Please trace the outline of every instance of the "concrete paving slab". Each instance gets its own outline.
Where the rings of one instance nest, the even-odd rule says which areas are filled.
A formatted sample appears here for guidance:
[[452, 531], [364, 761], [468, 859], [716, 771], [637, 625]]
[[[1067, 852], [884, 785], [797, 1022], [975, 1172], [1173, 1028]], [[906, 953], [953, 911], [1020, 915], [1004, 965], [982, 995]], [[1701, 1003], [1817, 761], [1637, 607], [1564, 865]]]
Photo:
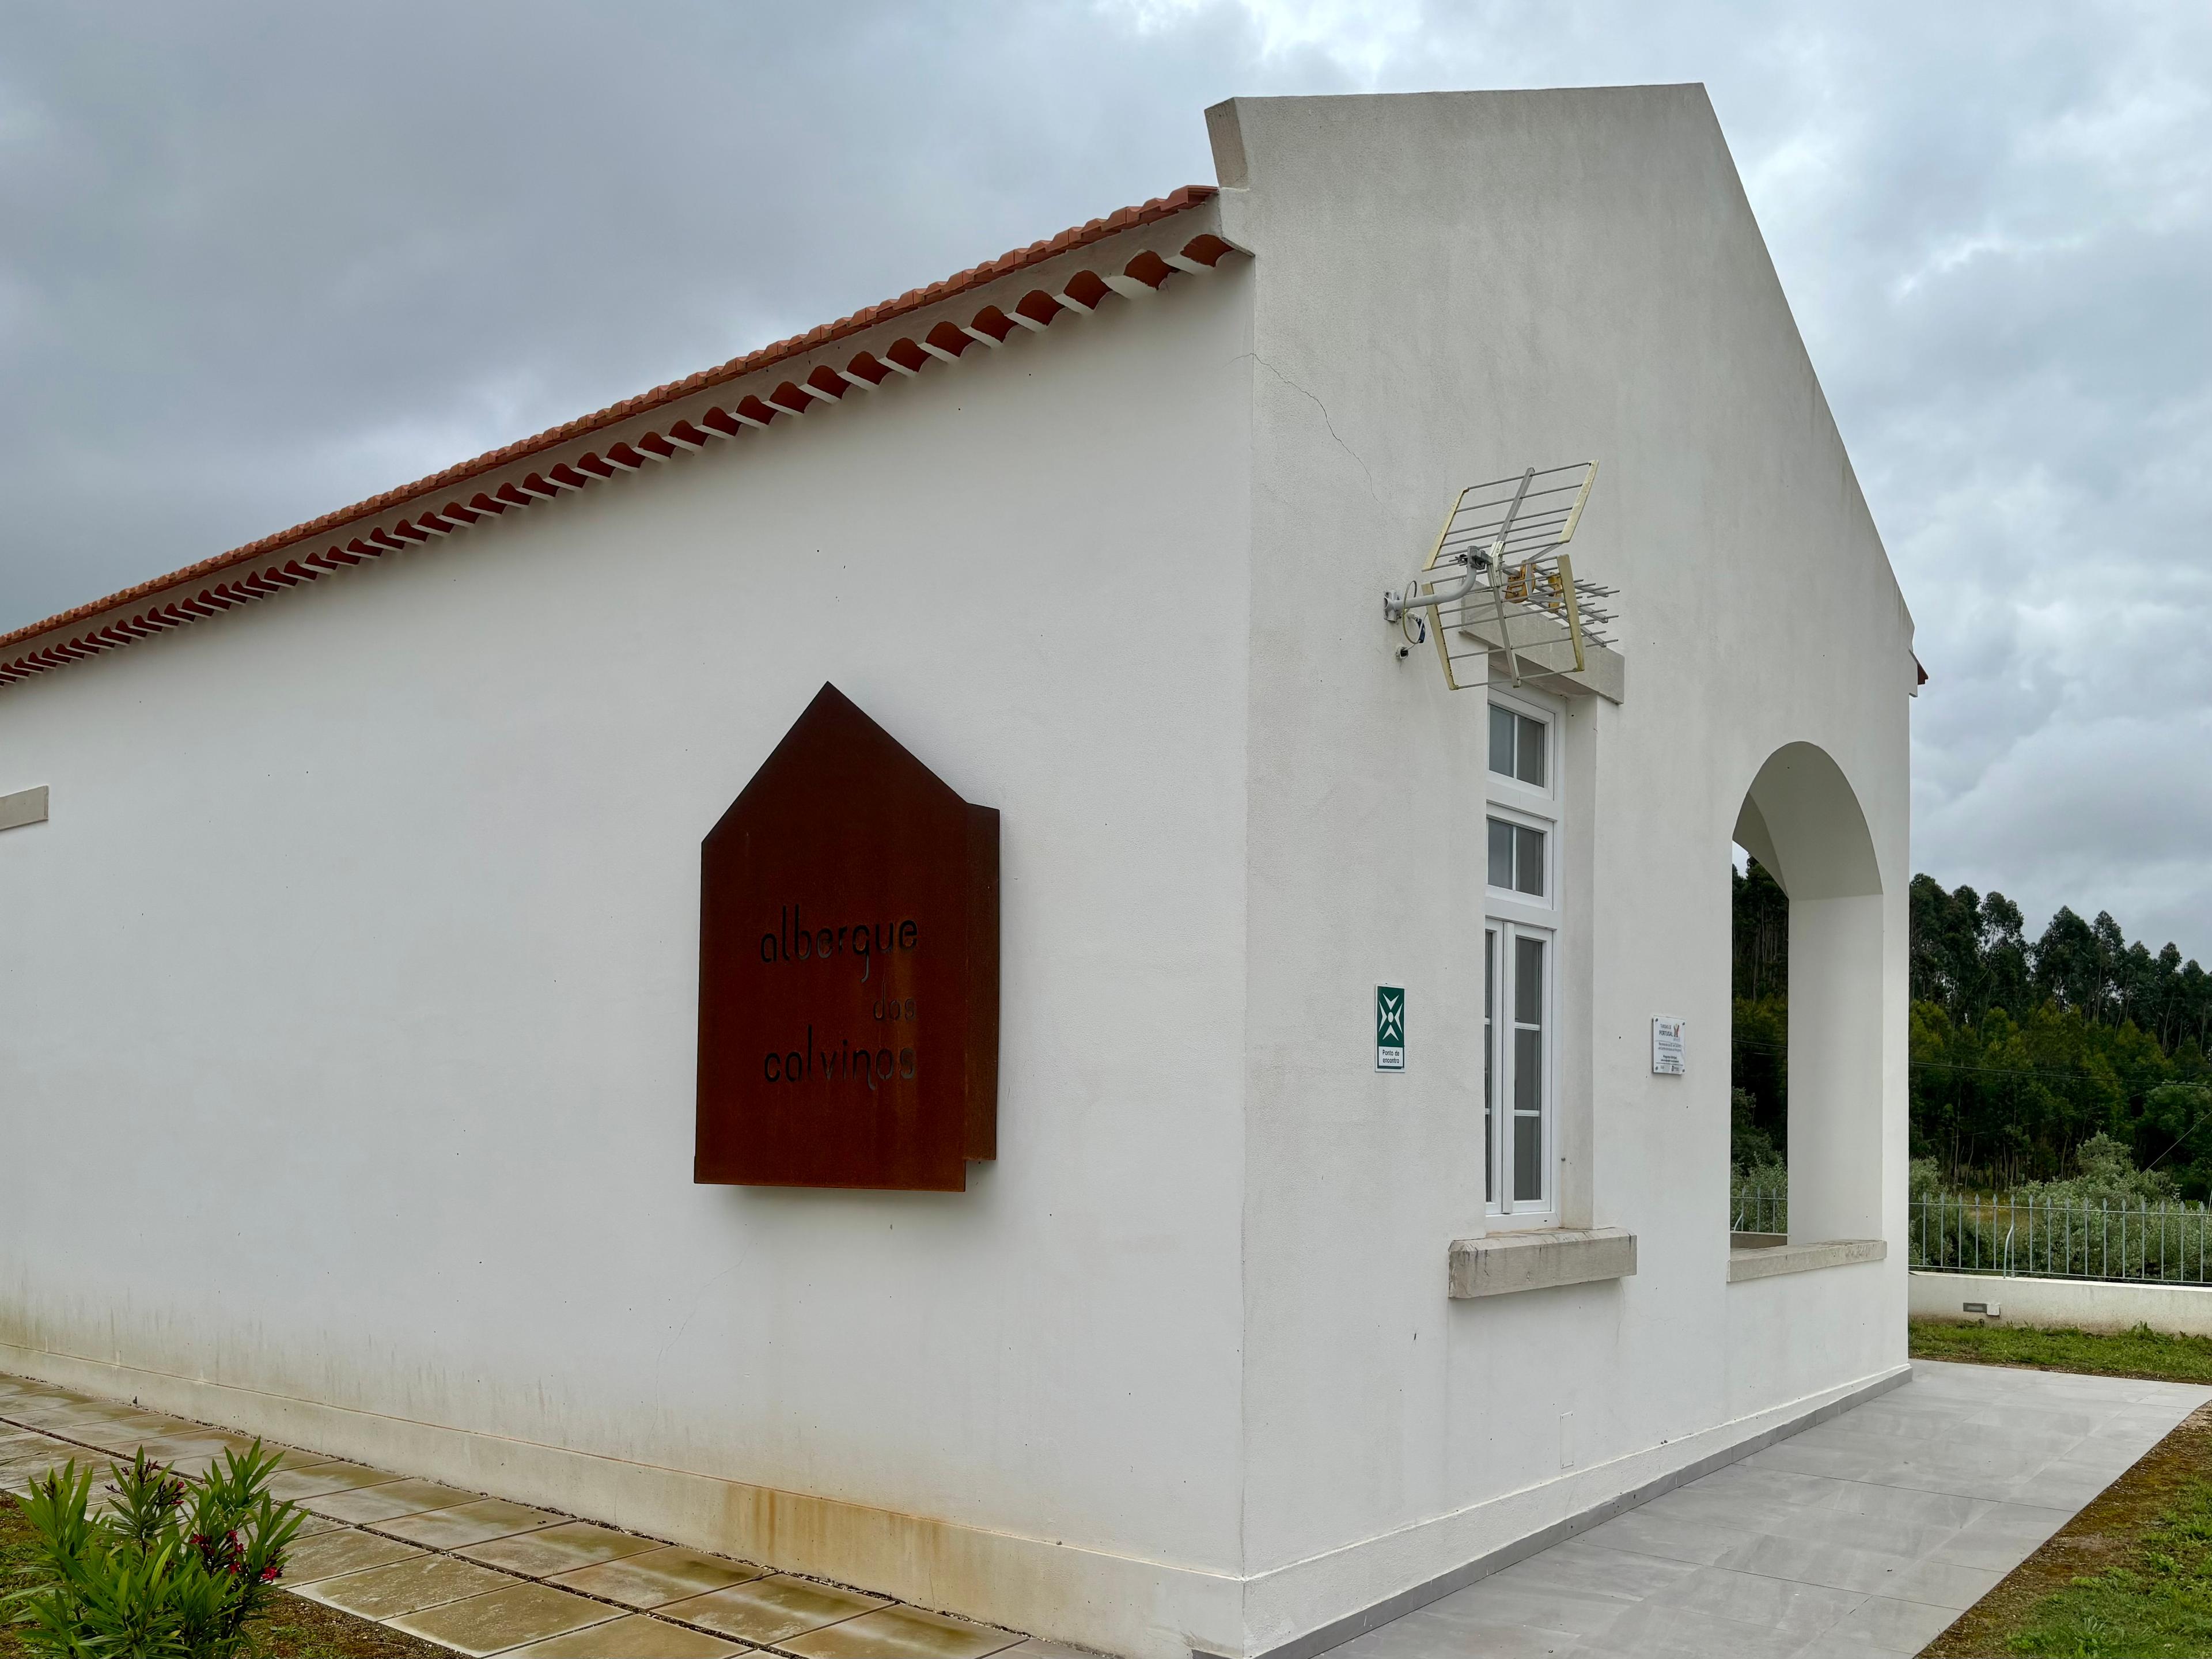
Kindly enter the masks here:
[[308, 1469], [293, 1470], [280, 1468], [270, 1479], [269, 1492], [279, 1500], [297, 1502], [332, 1492], [398, 1481], [403, 1477], [394, 1473], [334, 1460]]
[[403, 1480], [307, 1498], [301, 1505], [310, 1510], [356, 1524], [372, 1524], [469, 1503], [478, 1495], [427, 1481]]
[[662, 1615], [746, 1642], [787, 1644], [788, 1639], [890, 1604], [884, 1600], [789, 1576], [777, 1576], [742, 1583], [659, 1608]]
[[1936, 1553], [1936, 1559], [1966, 1565], [2008, 1571], [2057, 1533], [2070, 1517], [2064, 1510], [1997, 1503], [1990, 1506], [1954, 1534]]
[[662, 1547], [660, 1542], [587, 1522], [572, 1521], [468, 1547], [457, 1552], [469, 1559], [527, 1577], [544, 1577]]
[[1021, 1639], [1014, 1633], [910, 1607], [892, 1606], [786, 1640], [781, 1646], [804, 1659], [978, 1659], [1003, 1651]]
[[1874, 1659], [1915, 1654], [2211, 1395], [2208, 1388], [1918, 1361], [1911, 1383], [1681, 1487], [1337, 1648], [1343, 1659], [1448, 1659], [1497, 1655], [1523, 1659]]
[[1679, 1607], [1766, 1629], [1803, 1641], [1826, 1632], [1867, 1598], [1859, 1593], [1718, 1567], [1702, 1567], [1644, 1601], [1653, 1607]]
[[726, 1656], [756, 1653], [756, 1650], [635, 1613], [509, 1651], [504, 1659], [726, 1659]]
[[1587, 1541], [1604, 1547], [1703, 1565], [1725, 1565], [1744, 1554], [1759, 1534], [1743, 1526], [1692, 1516], [1653, 1512], [1654, 1505], [1647, 1504], [1614, 1517], [1583, 1535]]
[[297, 1542], [289, 1553], [280, 1583], [284, 1588], [295, 1589], [325, 1578], [357, 1572], [416, 1557], [422, 1553], [410, 1545], [356, 1529], [342, 1529]]
[[396, 1517], [377, 1523], [377, 1529], [425, 1547], [444, 1550], [455, 1550], [521, 1533], [566, 1523], [569, 1517], [496, 1498], [479, 1498], [453, 1506]]
[[364, 1571], [324, 1579], [301, 1588], [301, 1595], [371, 1620], [382, 1620], [508, 1587], [515, 1581], [494, 1571], [444, 1555], [420, 1552], [405, 1559]]
[[542, 1583], [521, 1583], [489, 1593], [385, 1620], [390, 1626], [471, 1656], [486, 1656], [607, 1622], [621, 1615], [620, 1610]]
[[672, 1546], [561, 1573], [549, 1580], [568, 1589], [634, 1608], [649, 1609], [767, 1576], [769, 1570]]
[[1869, 1598], [1838, 1622], [1832, 1634], [1838, 1638], [1901, 1653], [1915, 1654], [1951, 1624], [1957, 1616], [1952, 1610], [1936, 1606], [1876, 1596]]

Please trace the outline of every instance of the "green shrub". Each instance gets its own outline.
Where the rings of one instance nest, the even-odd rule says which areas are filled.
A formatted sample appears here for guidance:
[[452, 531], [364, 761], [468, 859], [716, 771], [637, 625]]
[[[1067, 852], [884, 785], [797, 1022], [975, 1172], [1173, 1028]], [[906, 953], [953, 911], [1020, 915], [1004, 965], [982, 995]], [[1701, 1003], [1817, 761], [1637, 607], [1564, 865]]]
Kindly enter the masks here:
[[2176, 1181], [2165, 1171], [2137, 1169], [2130, 1148], [2111, 1135], [2101, 1131], [2081, 1142], [2073, 1153], [2076, 1173], [2068, 1179], [2026, 1182], [2014, 1189], [2020, 1200], [2087, 1206], [2108, 1204], [2115, 1207], [2158, 1205], [2175, 1201], [2180, 1194]]
[[1784, 1152], [1756, 1121], [1757, 1102], [1749, 1091], [1735, 1087], [1731, 1093], [1730, 1225], [1732, 1231], [1787, 1232], [1788, 1172]]
[[93, 1473], [71, 1462], [35, 1483], [21, 1506], [38, 1542], [37, 1583], [10, 1595], [23, 1650], [41, 1659], [238, 1659], [254, 1651], [248, 1624], [266, 1605], [303, 1518], [291, 1504], [274, 1501], [266, 1487], [279, 1459], [256, 1443], [245, 1455], [229, 1451], [205, 1477], [189, 1483], [138, 1452], [129, 1466], [112, 1465], [116, 1502], [105, 1515], [90, 1513]]
[[1786, 1191], [1787, 1172], [1785, 1158], [1771, 1135], [1757, 1124], [1758, 1103], [1754, 1096], [1743, 1088], [1731, 1090], [1731, 1171], [1740, 1184], [1752, 1184]]

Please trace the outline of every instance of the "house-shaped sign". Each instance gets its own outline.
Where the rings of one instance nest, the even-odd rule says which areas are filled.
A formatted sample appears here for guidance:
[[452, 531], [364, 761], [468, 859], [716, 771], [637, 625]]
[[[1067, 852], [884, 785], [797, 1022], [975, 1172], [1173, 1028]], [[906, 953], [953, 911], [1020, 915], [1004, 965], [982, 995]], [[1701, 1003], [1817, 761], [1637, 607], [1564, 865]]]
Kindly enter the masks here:
[[999, 972], [998, 811], [966, 802], [832, 685], [825, 684], [702, 842], [696, 1182], [882, 1188], [963, 1190], [966, 1160], [995, 1158]]

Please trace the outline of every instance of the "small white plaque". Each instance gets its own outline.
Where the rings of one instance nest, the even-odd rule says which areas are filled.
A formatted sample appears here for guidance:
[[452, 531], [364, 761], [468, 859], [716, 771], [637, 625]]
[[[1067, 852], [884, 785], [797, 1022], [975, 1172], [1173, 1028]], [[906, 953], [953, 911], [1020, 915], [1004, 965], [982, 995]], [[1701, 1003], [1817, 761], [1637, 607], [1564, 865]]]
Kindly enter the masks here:
[[1679, 1018], [1656, 1018], [1651, 1020], [1651, 1069], [1655, 1075], [1680, 1076], [1686, 1074], [1685, 1041], [1686, 1021]]

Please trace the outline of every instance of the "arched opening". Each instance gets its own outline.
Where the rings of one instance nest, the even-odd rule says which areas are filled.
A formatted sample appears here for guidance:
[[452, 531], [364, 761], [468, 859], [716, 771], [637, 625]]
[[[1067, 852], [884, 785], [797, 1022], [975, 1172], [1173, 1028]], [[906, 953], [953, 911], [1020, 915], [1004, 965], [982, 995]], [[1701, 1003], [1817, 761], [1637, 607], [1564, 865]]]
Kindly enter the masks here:
[[1742, 804], [1733, 836], [1787, 896], [1786, 1048], [1779, 1070], [1786, 1080], [1788, 1234], [1792, 1243], [1880, 1237], [1883, 987], [1881, 883], [1873, 842], [1856, 793], [1834, 760], [1815, 745], [1796, 742], [1778, 750], [1759, 771]]
[[1764, 865], [1739, 843], [1733, 848], [1730, 1073], [1731, 1226], [1741, 1245], [1773, 1243], [1786, 1216], [1788, 944], [1789, 896]]

